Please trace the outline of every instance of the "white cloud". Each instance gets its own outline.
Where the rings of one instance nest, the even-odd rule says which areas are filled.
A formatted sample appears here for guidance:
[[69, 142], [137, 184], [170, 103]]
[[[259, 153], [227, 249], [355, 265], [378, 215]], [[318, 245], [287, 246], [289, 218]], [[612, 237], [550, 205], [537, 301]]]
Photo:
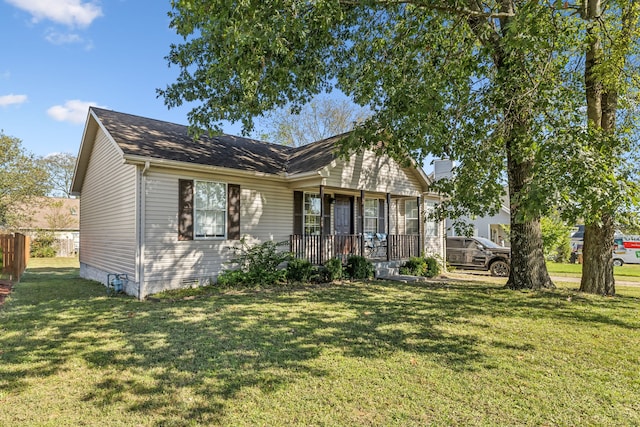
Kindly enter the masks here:
[[45, 39], [51, 43], [57, 45], [75, 43], [80, 43], [84, 40], [77, 34], [69, 33], [65, 34], [54, 31], [50, 31], [46, 34]]
[[27, 95], [20, 95], [10, 94], [8, 95], [0, 96], [0, 107], [3, 107], [16, 104], [21, 104], [27, 101]]
[[50, 28], [45, 35], [45, 39], [49, 42], [55, 45], [72, 44], [84, 44], [85, 50], [92, 50], [94, 46], [92, 40], [86, 40], [77, 33], [63, 33], [56, 31]]
[[102, 108], [106, 108], [91, 101], [69, 100], [64, 103], [64, 105], [56, 105], [51, 107], [47, 110], [47, 114], [54, 119], [58, 121], [64, 121], [79, 124], [84, 123], [86, 119], [89, 106], [94, 106]]
[[101, 6], [94, 2], [84, 2], [80, 0], [5, 0], [10, 4], [31, 14], [34, 22], [38, 22], [46, 19], [72, 27], [76, 26], [81, 27], [87, 27], [97, 18], [103, 15]]

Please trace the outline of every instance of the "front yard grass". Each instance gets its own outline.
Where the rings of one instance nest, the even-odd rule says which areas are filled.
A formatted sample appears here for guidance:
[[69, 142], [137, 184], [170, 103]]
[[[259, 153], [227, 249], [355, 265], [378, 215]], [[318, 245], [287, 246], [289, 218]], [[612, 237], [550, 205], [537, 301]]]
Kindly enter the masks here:
[[[576, 264], [564, 263], [547, 262], [547, 269], [552, 276], [565, 277], [575, 277], [580, 278], [582, 273], [582, 265], [577, 263]], [[626, 264], [622, 266], [614, 266], [614, 274], [616, 281], [627, 281], [640, 282], [640, 264]]]
[[381, 426], [480, 425], [640, 425], [640, 317], [640, 288], [618, 286], [617, 298], [582, 295], [567, 287], [551, 292], [516, 292], [503, 289], [502, 285], [473, 282], [428, 283], [360, 282], [293, 290], [215, 292], [200, 298], [140, 302], [126, 296], [106, 297], [104, 286], [78, 278], [77, 266], [48, 265], [34, 260], [0, 313], [0, 425], [92, 425], [109, 426], [270, 425], [377, 425]]

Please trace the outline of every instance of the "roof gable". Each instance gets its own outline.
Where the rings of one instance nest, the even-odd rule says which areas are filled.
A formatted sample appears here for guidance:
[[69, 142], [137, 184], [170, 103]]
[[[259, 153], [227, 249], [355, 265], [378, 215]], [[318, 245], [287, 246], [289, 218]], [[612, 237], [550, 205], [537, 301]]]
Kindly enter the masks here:
[[271, 174], [278, 174], [284, 172], [287, 156], [291, 148], [263, 142], [247, 138], [225, 135], [209, 137], [204, 135], [196, 140], [189, 135], [187, 126], [91, 107], [94, 113], [105, 129], [125, 155], [139, 156], [165, 160], [253, 171]]

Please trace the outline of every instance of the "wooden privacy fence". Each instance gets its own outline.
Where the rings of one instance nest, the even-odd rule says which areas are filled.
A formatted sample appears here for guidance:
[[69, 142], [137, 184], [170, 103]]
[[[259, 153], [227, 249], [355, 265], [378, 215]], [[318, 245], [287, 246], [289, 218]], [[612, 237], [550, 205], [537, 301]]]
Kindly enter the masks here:
[[0, 235], [0, 245], [2, 261], [2, 275], [9, 275], [10, 280], [15, 281], [19, 281], [20, 277], [26, 268], [29, 259], [30, 247], [30, 241], [29, 237], [18, 233], [12, 234]]

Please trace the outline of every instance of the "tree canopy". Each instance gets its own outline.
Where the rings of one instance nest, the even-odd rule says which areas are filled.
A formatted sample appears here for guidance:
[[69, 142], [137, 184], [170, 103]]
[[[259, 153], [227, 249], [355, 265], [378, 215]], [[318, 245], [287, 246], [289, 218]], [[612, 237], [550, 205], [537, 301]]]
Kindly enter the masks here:
[[15, 220], [14, 215], [19, 214], [9, 208], [17, 202], [24, 202], [35, 196], [44, 196], [49, 191], [48, 174], [36, 157], [25, 151], [19, 139], [0, 132], [0, 226], [10, 228]]
[[283, 145], [300, 146], [321, 140], [353, 130], [356, 125], [363, 122], [367, 118], [368, 114], [365, 109], [359, 107], [346, 99], [335, 99], [320, 96], [313, 99], [299, 111], [295, 112], [286, 107], [266, 114], [259, 122], [264, 126], [263, 131], [258, 137]]
[[70, 189], [73, 177], [76, 159], [76, 157], [69, 153], [55, 153], [47, 156], [42, 159], [43, 167], [49, 172], [49, 180], [52, 188], [51, 195], [53, 196], [70, 198]]
[[181, 0], [174, 1], [170, 24], [185, 41], [171, 47], [167, 60], [181, 70], [176, 82], [159, 91], [170, 108], [186, 102], [197, 102], [188, 118], [195, 129], [218, 131], [222, 120], [241, 121], [246, 132], [252, 131], [254, 118], [288, 104], [298, 110], [317, 94], [337, 87], [359, 105], [367, 107], [373, 114], [343, 141], [343, 154], [370, 147], [399, 158], [411, 154], [419, 163], [429, 154], [458, 161], [454, 179], [439, 181], [438, 189], [448, 195], [441, 207], [441, 214], [474, 216], [497, 211], [506, 184], [510, 198], [513, 266], [508, 285], [514, 288], [553, 287], [544, 262], [539, 218], [568, 194], [562, 175], [561, 157], [556, 156], [564, 138], [577, 123], [571, 113], [584, 104], [581, 84], [574, 78], [579, 67], [575, 46], [582, 46], [587, 24], [575, 14], [569, 2], [545, 2], [517, 0], [410, 1], [406, 2], [330, 0], [277, 0], [272, 2], [215, 0], [197, 3]]

